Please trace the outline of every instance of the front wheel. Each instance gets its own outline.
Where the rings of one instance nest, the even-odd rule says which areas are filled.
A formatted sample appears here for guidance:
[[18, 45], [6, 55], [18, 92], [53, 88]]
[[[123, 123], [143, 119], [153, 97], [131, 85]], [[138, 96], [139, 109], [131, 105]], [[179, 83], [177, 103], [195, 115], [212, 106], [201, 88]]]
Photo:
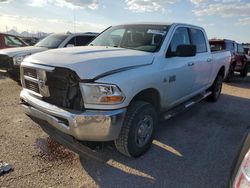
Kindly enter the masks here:
[[209, 90], [210, 91], [212, 92], [211, 95], [210, 94], [207, 98], [208, 101], [212, 102], [216, 102], [219, 98], [221, 93], [223, 80], [222, 76], [220, 74], [218, 75], [217, 76], [213, 84]]
[[153, 138], [154, 129], [158, 123], [158, 119], [156, 111], [152, 105], [146, 102], [142, 101], [137, 101], [133, 102], [129, 105], [127, 113], [119, 136], [115, 141], [115, 145], [118, 151], [127, 156], [132, 157], [138, 157], [140, 156], [148, 150], [151, 145]]

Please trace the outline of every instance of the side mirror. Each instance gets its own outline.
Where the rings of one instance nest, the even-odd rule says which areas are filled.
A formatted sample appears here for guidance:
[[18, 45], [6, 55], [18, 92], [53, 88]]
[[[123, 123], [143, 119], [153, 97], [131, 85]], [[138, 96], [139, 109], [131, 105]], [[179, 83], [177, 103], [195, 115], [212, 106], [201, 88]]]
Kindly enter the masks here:
[[175, 52], [171, 52], [170, 47], [167, 52], [166, 57], [188, 57], [195, 56], [196, 54], [196, 46], [194, 45], [178, 45]]
[[194, 45], [181, 45], [177, 46], [176, 52], [176, 56], [183, 57], [188, 57], [195, 56], [196, 54], [196, 46]]
[[67, 44], [66, 47], [74, 47], [76, 45], [71, 44]]

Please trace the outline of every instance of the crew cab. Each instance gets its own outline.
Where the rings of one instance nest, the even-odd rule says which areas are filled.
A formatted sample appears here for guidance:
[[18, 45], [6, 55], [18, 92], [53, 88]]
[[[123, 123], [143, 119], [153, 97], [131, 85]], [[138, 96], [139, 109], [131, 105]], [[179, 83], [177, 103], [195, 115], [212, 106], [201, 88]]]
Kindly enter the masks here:
[[92, 33], [88, 32], [90, 33], [79, 33], [71, 34], [73, 33], [59, 34], [52, 34], [46, 37], [35, 45], [34, 46], [20, 47], [8, 49], [0, 50], [0, 70], [3, 72], [7, 72], [10, 76], [12, 78], [16, 80], [19, 80], [20, 64], [25, 57], [30, 55], [36, 53], [44, 51], [51, 49], [68, 47], [79, 46], [84, 46], [91, 42], [97, 35], [97, 33]]
[[28, 46], [25, 42], [18, 37], [10, 34], [4, 33], [0, 33], [0, 49], [11, 48], [17, 47], [21, 47]]
[[247, 62], [247, 58], [242, 44], [236, 43], [235, 41], [226, 39], [212, 39], [208, 42], [210, 42], [211, 49], [212, 51], [216, 51], [229, 50], [231, 53], [231, 59], [230, 68], [227, 76], [225, 81], [229, 82], [232, 81], [233, 75], [234, 77], [234, 72], [240, 72], [240, 76], [242, 77], [246, 77], [248, 72], [249, 67]]
[[[160, 114], [167, 119], [183, 109], [188, 108], [205, 97], [210, 101], [216, 101], [220, 96], [223, 78], [227, 75], [231, 54], [227, 51], [211, 53], [208, 40], [205, 31], [200, 27], [191, 25], [175, 23], [170, 24], [164, 23], [137, 23], [110, 27], [93, 40], [89, 46], [72, 48], [51, 50], [30, 56], [21, 63], [21, 78], [23, 88], [20, 95], [20, 99], [26, 113], [45, 130], [52, 129], [81, 141], [114, 141], [117, 149], [126, 156], [137, 157], [147, 151], [151, 144]], [[51, 134], [55, 134], [55, 131], [47, 131]]]

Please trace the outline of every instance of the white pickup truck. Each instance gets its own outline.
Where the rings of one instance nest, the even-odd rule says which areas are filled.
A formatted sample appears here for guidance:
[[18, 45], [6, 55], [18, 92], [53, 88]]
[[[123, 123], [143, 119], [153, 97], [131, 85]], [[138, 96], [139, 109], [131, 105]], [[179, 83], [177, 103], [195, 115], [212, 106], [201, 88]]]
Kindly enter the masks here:
[[[211, 53], [208, 40], [205, 31], [200, 27], [184, 24], [162, 24], [142, 23], [110, 27], [98, 36], [89, 46], [72, 48], [51, 50], [30, 56], [21, 63], [21, 77], [23, 88], [20, 95], [21, 101], [27, 114], [44, 129], [51, 128], [60, 133], [71, 136], [81, 141], [114, 141], [118, 151], [128, 156], [137, 157], [147, 151], [152, 142], [154, 130], [158, 123], [158, 117], [163, 114], [166, 119], [206, 97], [210, 101], [216, 101], [220, 96], [223, 78], [227, 75], [230, 61], [230, 52], [226, 51]], [[49, 134], [56, 134], [53, 130]]]

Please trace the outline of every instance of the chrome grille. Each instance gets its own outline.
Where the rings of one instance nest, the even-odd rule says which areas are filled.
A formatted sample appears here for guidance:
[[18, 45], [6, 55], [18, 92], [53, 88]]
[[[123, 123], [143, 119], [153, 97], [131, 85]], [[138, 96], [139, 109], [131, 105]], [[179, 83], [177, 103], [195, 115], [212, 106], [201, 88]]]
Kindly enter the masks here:
[[40, 93], [38, 84], [34, 82], [27, 80], [25, 80], [25, 85], [27, 90], [28, 89], [37, 93]]
[[46, 71], [43, 69], [35, 68], [26, 66], [22, 66], [24, 67], [21, 67], [21, 74], [22, 84], [24, 88], [34, 92], [34, 94], [35, 94], [41, 97], [48, 97], [50, 96], [48, 87], [46, 84], [47, 79], [46, 75]]
[[37, 79], [37, 71], [34, 69], [26, 67], [23, 67], [23, 74], [26, 76]]

